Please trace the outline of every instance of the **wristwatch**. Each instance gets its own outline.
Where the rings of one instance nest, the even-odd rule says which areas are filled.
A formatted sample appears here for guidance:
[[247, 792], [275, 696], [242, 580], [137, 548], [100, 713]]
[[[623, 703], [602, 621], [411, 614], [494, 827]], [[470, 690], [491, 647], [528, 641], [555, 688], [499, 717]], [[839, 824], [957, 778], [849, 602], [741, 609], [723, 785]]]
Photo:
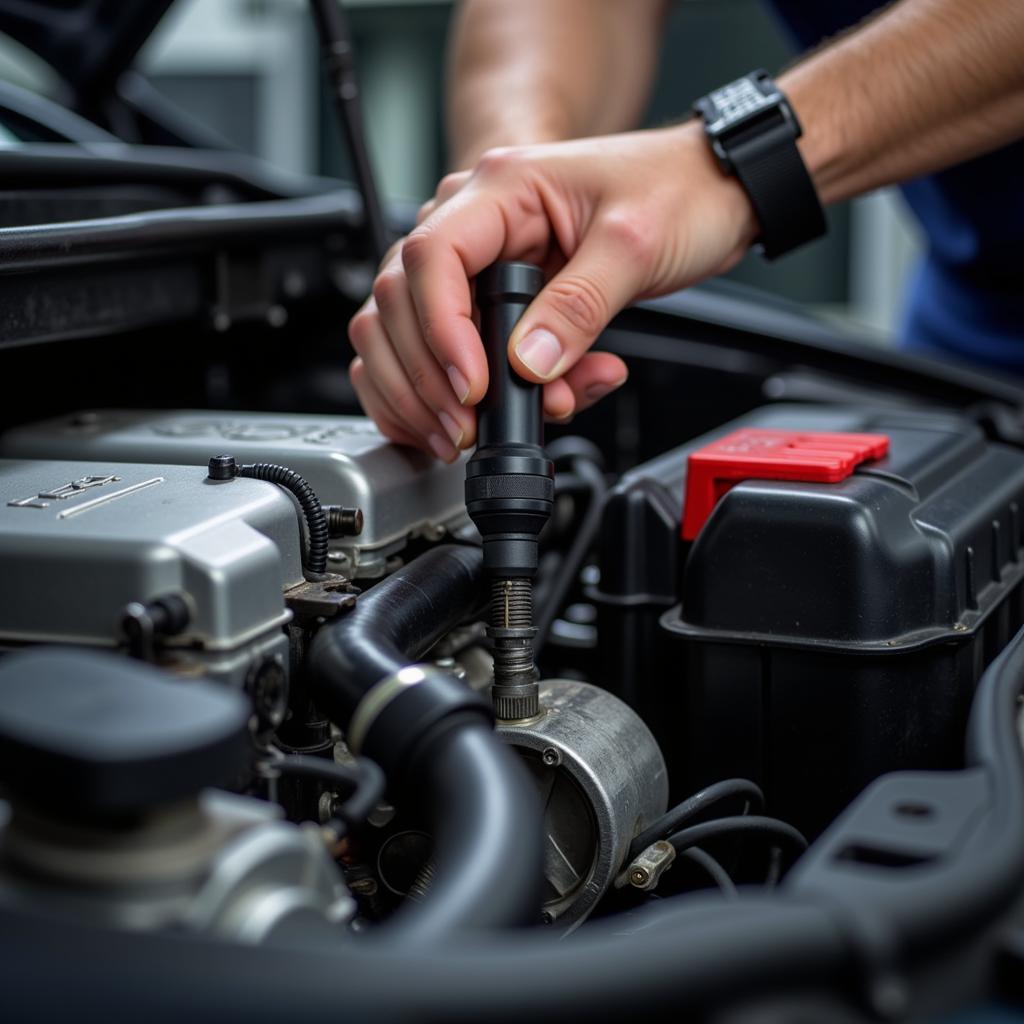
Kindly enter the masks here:
[[758, 243], [764, 256], [773, 259], [824, 234], [827, 227], [822, 205], [796, 144], [803, 131], [789, 102], [766, 71], [758, 70], [717, 89], [695, 102], [694, 110], [703, 117], [706, 135], [722, 169], [726, 174], [735, 175], [749, 197], [761, 227]]

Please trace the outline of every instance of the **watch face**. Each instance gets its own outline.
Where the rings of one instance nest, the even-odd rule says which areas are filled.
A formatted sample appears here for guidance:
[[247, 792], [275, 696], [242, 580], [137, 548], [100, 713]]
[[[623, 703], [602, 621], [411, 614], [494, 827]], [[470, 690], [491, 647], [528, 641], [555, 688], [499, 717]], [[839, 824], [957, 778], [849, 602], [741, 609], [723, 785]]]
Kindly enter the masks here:
[[776, 107], [785, 102], [783, 97], [768, 78], [761, 80], [753, 76], [747, 76], [714, 91], [708, 95], [712, 109], [710, 117], [705, 111], [706, 128], [709, 134], [716, 135], [747, 121], [765, 111]]

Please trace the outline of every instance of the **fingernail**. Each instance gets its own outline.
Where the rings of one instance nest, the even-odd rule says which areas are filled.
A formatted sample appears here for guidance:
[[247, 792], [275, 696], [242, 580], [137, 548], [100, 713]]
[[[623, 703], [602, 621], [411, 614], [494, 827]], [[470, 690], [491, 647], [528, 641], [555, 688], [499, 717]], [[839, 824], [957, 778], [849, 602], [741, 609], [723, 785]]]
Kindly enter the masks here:
[[585, 391], [585, 394], [588, 399], [595, 400], [600, 399], [620, 387], [625, 383], [626, 377], [620, 380], [612, 383], [599, 382], [591, 384]]
[[458, 368], [452, 364], [447, 364], [445, 368], [452, 387], [459, 400], [460, 404], [464, 404], [470, 392], [470, 386], [468, 381]]
[[449, 436], [454, 446], [457, 450], [460, 446], [464, 437], [464, 432], [452, 416], [445, 411], [439, 411], [438, 416], [440, 421]]
[[440, 435], [432, 434], [427, 439], [430, 447], [436, 456], [446, 462], [451, 462], [457, 454], [450, 443]]
[[562, 358], [563, 352], [561, 344], [552, 332], [544, 329], [533, 329], [515, 347], [516, 354], [528, 368], [538, 376], [546, 379], [551, 376]]

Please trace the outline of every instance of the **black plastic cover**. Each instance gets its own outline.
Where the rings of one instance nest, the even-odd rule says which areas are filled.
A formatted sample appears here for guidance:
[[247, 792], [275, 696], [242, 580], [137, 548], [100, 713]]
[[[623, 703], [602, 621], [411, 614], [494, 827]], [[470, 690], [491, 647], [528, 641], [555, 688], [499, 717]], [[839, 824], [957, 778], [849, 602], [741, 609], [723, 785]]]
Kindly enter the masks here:
[[744, 420], [746, 426], [882, 433], [890, 436], [890, 455], [860, 466], [849, 479], [837, 484], [749, 481], [737, 485], [721, 499], [693, 545], [684, 572], [682, 616], [666, 624], [672, 630], [743, 634], [747, 640], [765, 639], [841, 647], [908, 647], [954, 638], [971, 628], [1021, 577], [1021, 510], [1024, 505], [1024, 452], [988, 442], [978, 426], [960, 417], [937, 414], [874, 414], [840, 410], [767, 409]]
[[81, 817], [129, 814], [158, 804], [190, 797], [206, 787], [226, 784], [244, 770], [248, 759], [247, 726], [250, 710], [241, 694], [204, 682], [171, 680], [155, 668], [116, 656], [75, 649], [52, 650], [41, 648], [9, 656], [0, 661], [0, 782], [11, 797], [30, 803], [59, 803], [70, 815]]
[[[981, 673], [1024, 622], [1024, 451], [989, 441], [973, 420], [941, 412], [896, 412], [829, 406], [767, 406], [632, 471], [608, 498], [601, 544], [601, 584], [590, 594], [598, 605], [601, 682], [632, 704], [651, 725], [667, 756], [675, 798], [722, 778], [748, 776], [764, 788], [770, 811], [815, 835], [870, 782], [885, 771], [957, 768], [969, 702]], [[884, 433], [891, 441], [889, 456], [861, 466], [844, 482], [828, 484], [750, 480], [738, 484], [723, 496], [691, 546], [679, 540], [688, 454], [737, 428]]]

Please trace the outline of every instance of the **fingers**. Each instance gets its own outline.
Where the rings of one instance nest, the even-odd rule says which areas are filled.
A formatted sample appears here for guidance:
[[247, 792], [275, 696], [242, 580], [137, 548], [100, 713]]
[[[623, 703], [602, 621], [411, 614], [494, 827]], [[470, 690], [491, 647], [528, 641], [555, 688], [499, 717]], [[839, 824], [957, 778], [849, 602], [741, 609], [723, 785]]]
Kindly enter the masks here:
[[468, 181], [471, 176], [471, 171], [463, 171], [449, 174], [442, 178], [433, 197], [421, 206], [417, 215], [416, 224], [419, 225], [431, 215], [437, 207], [441, 205], [458, 192]]
[[[460, 200], [456, 199], [436, 211], [432, 217], [408, 236], [402, 250], [403, 263], [424, 341], [448, 375], [463, 404], [474, 405], [485, 395], [488, 381], [486, 358], [473, 317], [470, 281], [483, 268], [498, 258], [504, 243], [504, 226], [500, 212], [494, 204], [470, 204], [483, 207], [475, 227], [469, 227], [461, 210], [453, 217], [450, 210]], [[468, 251], [457, 244], [468, 233], [471, 237]]]
[[457, 456], [457, 451], [438, 416], [421, 400], [407, 374], [380, 319], [375, 300], [370, 299], [349, 324], [349, 336], [359, 359], [350, 372], [354, 386], [365, 410], [387, 436], [393, 437], [393, 431], [413, 440], [402, 440], [430, 451], [445, 461], [452, 462]]
[[459, 404], [469, 387], [464, 381], [459, 380], [456, 373], [446, 374], [423, 339], [420, 326], [401, 264], [397, 263], [381, 272], [373, 286], [374, 299], [384, 331], [405, 374], [405, 378], [425, 406], [435, 414], [450, 442], [457, 449], [471, 445], [475, 438], [475, 413]]
[[473, 320], [470, 281], [484, 268], [499, 258], [526, 258], [532, 253], [547, 251], [553, 229], [540, 195], [525, 175], [516, 175], [514, 158], [499, 150], [497, 156], [484, 159], [472, 180], [408, 236], [402, 250], [403, 263], [425, 343], [453, 380], [466, 383], [462, 404], [475, 405], [485, 394], [488, 381], [485, 355]]
[[605, 214], [595, 219], [577, 251], [531, 303], [511, 335], [509, 343], [509, 358], [519, 375], [536, 382], [547, 382], [563, 375], [579, 361], [611, 319], [642, 290], [647, 271], [647, 241], [627, 218]]
[[401, 426], [398, 420], [392, 416], [387, 405], [369, 377], [361, 357], [357, 357], [350, 363], [349, 376], [364, 412], [372, 418], [382, 433], [394, 442], [414, 447], [423, 447], [422, 440]]
[[571, 417], [587, 408], [625, 383], [628, 373], [626, 366], [618, 356], [604, 352], [591, 352], [583, 356], [564, 376], [544, 385], [544, 411], [547, 416], [556, 421], [567, 422]]

